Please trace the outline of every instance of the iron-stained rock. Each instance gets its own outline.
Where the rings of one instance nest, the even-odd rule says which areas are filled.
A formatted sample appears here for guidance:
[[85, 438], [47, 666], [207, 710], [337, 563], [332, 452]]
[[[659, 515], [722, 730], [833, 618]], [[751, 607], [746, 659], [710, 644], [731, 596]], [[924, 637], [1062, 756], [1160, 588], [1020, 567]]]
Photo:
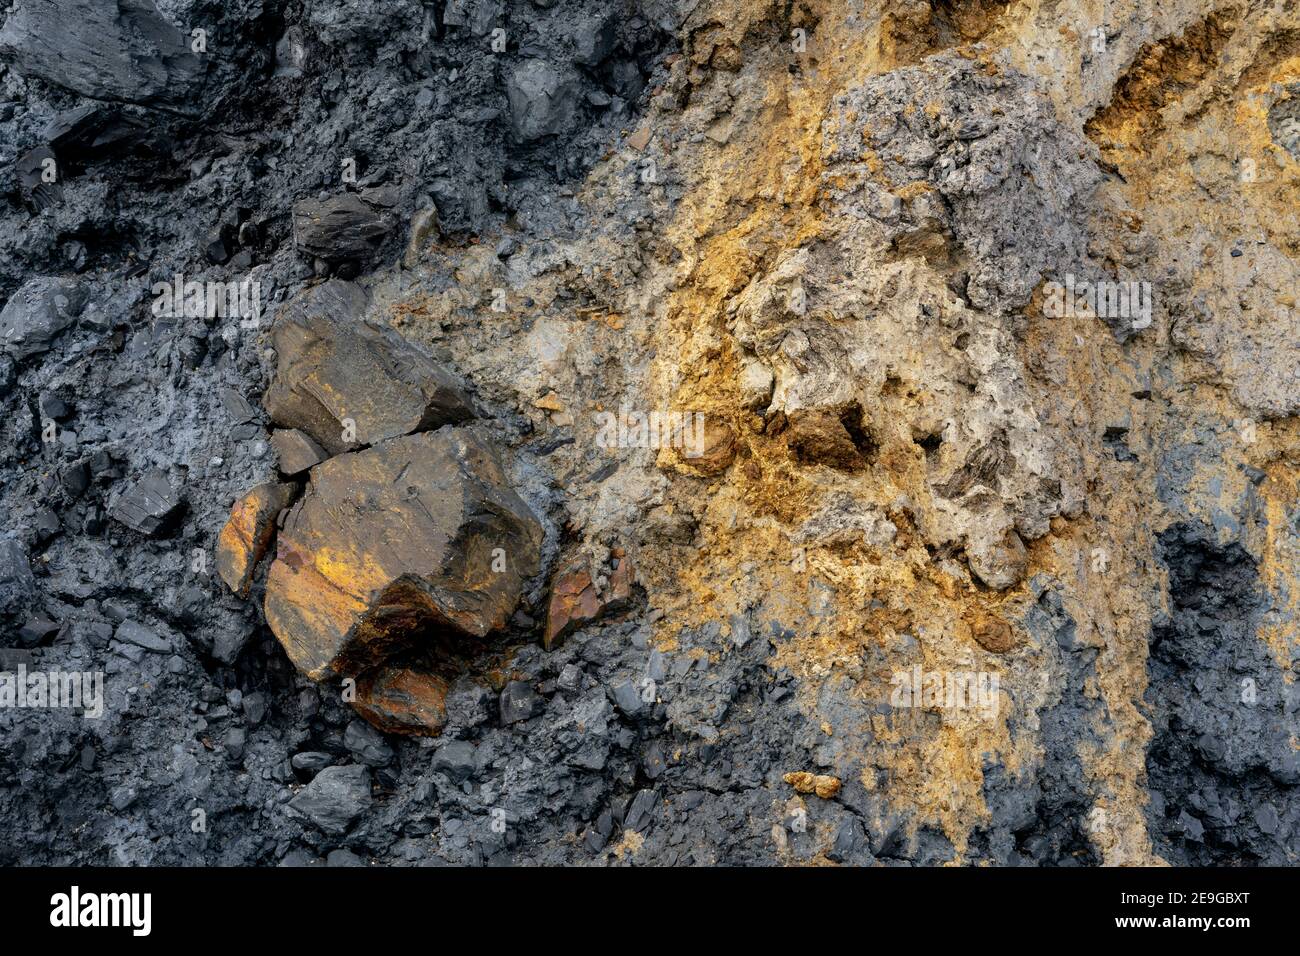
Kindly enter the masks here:
[[302, 431], [290, 428], [274, 430], [270, 440], [277, 457], [279, 470], [287, 476], [299, 475], [330, 456], [323, 448]]
[[373, 255], [394, 227], [392, 217], [382, 205], [370, 202], [356, 193], [345, 193], [322, 201], [310, 199], [296, 203], [293, 210], [293, 230], [295, 245], [304, 254], [331, 262], [339, 262], [367, 259]]
[[295, 490], [292, 485], [275, 482], [267, 482], [253, 488], [234, 505], [230, 516], [219, 535], [216, 556], [216, 566], [218, 573], [230, 589], [241, 597], [247, 595], [257, 566], [274, 537], [276, 516], [292, 502]]
[[627, 608], [632, 596], [635, 573], [630, 559], [625, 556], [619, 559], [603, 594], [598, 591], [587, 569], [579, 564], [572, 564], [560, 571], [553, 580], [542, 646], [548, 650], [553, 649], [565, 636], [578, 628], [603, 616]]
[[24, 76], [34, 77], [94, 99], [184, 108], [204, 71], [203, 59], [191, 51], [188, 39], [159, 13], [152, 0], [22, 0], [0, 31], [0, 56]]
[[365, 320], [366, 295], [357, 285], [331, 280], [297, 297], [276, 321], [272, 335], [279, 359], [276, 374], [264, 397], [264, 406], [276, 424], [304, 431], [332, 455], [394, 437], [467, 420], [475, 415], [473, 406], [457, 379], [392, 330]]
[[461, 429], [399, 437], [361, 452], [336, 456], [313, 469], [309, 490], [286, 518], [268, 580], [265, 606], [268, 623], [297, 667], [313, 679], [360, 672], [383, 662], [396, 648], [460, 634], [481, 638], [503, 626], [519, 600], [524, 582], [537, 573], [542, 534], [539, 524], [522, 500], [510, 489], [494, 452], [472, 433]]
[[439, 734], [446, 723], [445, 700], [448, 688], [447, 682], [438, 676], [404, 667], [383, 667], [367, 673], [357, 680], [357, 694], [353, 706], [371, 725], [385, 732], [411, 735], [432, 736]]
[[179, 493], [173, 489], [165, 473], [158, 469], [153, 469], [121, 495], [111, 507], [110, 516], [130, 528], [142, 534], [156, 536], [168, 530], [181, 510], [183, 501]]

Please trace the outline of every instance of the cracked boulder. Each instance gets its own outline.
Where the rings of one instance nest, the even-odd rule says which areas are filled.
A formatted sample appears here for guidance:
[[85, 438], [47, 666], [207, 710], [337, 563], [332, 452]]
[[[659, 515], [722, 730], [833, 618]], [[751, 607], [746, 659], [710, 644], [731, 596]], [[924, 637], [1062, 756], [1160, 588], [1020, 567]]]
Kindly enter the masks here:
[[447, 429], [392, 439], [365, 451], [337, 456], [313, 468], [309, 490], [286, 518], [267, 584], [265, 606], [268, 623], [296, 666], [313, 679], [365, 671], [404, 649], [433, 649], [481, 638], [503, 627], [520, 599], [525, 583], [539, 571], [542, 529], [528, 507], [510, 487], [494, 451], [468, 430]]
[[295, 299], [277, 319], [272, 334], [278, 357], [277, 372], [262, 401], [275, 424], [302, 431], [332, 455], [414, 432], [465, 421], [476, 415], [471, 401], [455, 377], [392, 330], [364, 319], [368, 297], [355, 284], [334, 280], [315, 287]]

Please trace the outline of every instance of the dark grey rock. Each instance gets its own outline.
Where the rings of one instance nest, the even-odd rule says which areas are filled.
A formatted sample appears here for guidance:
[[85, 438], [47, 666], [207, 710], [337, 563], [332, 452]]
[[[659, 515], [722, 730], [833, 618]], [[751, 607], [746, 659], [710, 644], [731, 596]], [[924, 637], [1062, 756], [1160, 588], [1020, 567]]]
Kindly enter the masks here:
[[177, 108], [190, 106], [189, 100], [204, 71], [203, 59], [191, 51], [188, 39], [159, 13], [151, 0], [116, 0], [111, 4], [90, 0], [23, 0], [0, 31], [0, 55], [24, 76], [34, 77], [94, 99], [120, 101]]
[[453, 782], [459, 783], [472, 778], [475, 768], [475, 746], [467, 741], [448, 741], [440, 746], [434, 756], [431, 766], [434, 771], [446, 774]]
[[541, 59], [530, 59], [516, 66], [510, 74], [507, 84], [507, 95], [510, 105], [512, 128], [517, 139], [527, 142], [562, 133], [571, 127], [574, 122], [581, 88], [577, 75], [566, 67], [556, 65]]
[[287, 804], [291, 811], [304, 817], [321, 830], [336, 834], [345, 832], [357, 819], [370, 808], [372, 802], [370, 772], [364, 765], [330, 766], [320, 771], [304, 789]]
[[156, 536], [167, 532], [182, 506], [183, 501], [181, 496], [171, 485], [166, 474], [159, 469], [152, 469], [118, 497], [110, 510], [110, 516], [133, 530], [148, 536]]
[[502, 691], [499, 700], [501, 723], [508, 725], [532, 718], [543, 711], [545, 702], [526, 681], [510, 681]]
[[134, 621], [128, 620], [121, 623], [116, 629], [115, 636], [118, 641], [137, 646], [154, 653], [171, 653], [172, 646], [169, 640], [160, 636], [152, 630]]
[[0, 343], [14, 359], [23, 360], [49, 350], [57, 336], [75, 324], [86, 303], [86, 294], [82, 286], [73, 280], [41, 277], [31, 280], [14, 293], [0, 313]]
[[394, 757], [394, 752], [381, 733], [364, 720], [359, 718], [351, 721], [346, 728], [343, 743], [356, 761], [376, 768], [389, 766]]

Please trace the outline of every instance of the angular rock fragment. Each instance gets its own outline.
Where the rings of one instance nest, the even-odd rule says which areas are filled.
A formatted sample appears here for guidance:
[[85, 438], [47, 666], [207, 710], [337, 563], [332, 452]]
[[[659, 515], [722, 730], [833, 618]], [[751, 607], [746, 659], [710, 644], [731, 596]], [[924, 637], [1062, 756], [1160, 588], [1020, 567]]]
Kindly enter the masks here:
[[503, 725], [510, 725], [534, 717], [544, 709], [544, 701], [533, 689], [529, 683], [522, 681], [510, 681], [502, 691], [499, 700], [500, 719]]
[[182, 508], [183, 500], [179, 493], [173, 489], [165, 473], [159, 469], [153, 469], [118, 497], [110, 509], [110, 516], [135, 531], [150, 536], [160, 535], [169, 530]]
[[422, 736], [436, 736], [446, 724], [446, 706], [447, 682], [435, 675], [403, 667], [385, 667], [368, 672], [358, 679], [356, 698], [352, 706], [372, 725], [383, 732]]
[[115, 637], [118, 641], [136, 646], [155, 653], [170, 653], [172, 649], [171, 643], [151, 629], [132, 620], [126, 620], [121, 623], [116, 630]]
[[0, 615], [9, 615], [18, 613], [30, 602], [37, 592], [36, 584], [31, 569], [27, 550], [19, 541], [9, 538], [0, 538]]
[[572, 565], [558, 573], [553, 581], [542, 646], [547, 650], [553, 649], [562, 638], [583, 625], [596, 620], [602, 616], [626, 608], [632, 596], [634, 570], [630, 559], [622, 557], [612, 575], [604, 594], [599, 593], [587, 569], [579, 564]]
[[413, 432], [463, 422], [475, 416], [473, 405], [457, 379], [393, 331], [363, 319], [367, 303], [365, 293], [355, 284], [334, 280], [311, 289], [293, 301], [276, 321], [272, 335], [279, 359], [276, 374], [262, 402], [275, 423], [304, 431], [332, 455]]
[[330, 459], [313, 469], [309, 490], [286, 518], [268, 580], [265, 604], [267, 621], [296, 666], [313, 679], [370, 669], [401, 647], [483, 636], [503, 626], [519, 600], [525, 582], [539, 571], [541, 527], [524, 502], [510, 489], [494, 452], [472, 433], [458, 428], [395, 438], [367, 450]]
[[293, 234], [296, 247], [303, 253], [333, 263], [368, 259], [374, 254], [394, 227], [394, 222], [382, 205], [369, 202], [357, 193], [345, 193], [322, 201], [310, 199], [296, 203], [293, 210]]
[[812, 793], [823, 799], [832, 799], [838, 794], [841, 788], [841, 781], [835, 776], [815, 774], [805, 771], [786, 773], [782, 779], [798, 792], [804, 794]]
[[992, 539], [981, 537], [968, 543], [966, 551], [970, 569], [981, 582], [994, 590], [1004, 590], [1018, 584], [1026, 574], [1028, 562], [1027, 552], [1021, 539], [1014, 530], [1008, 529], [1001, 538]]
[[346, 832], [356, 819], [370, 807], [372, 800], [369, 768], [361, 765], [327, 767], [321, 770], [305, 788], [287, 804], [292, 812], [309, 820], [318, 828], [329, 833], [338, 834]]
[[41, 277], [30, 280], [15, 292], [0, 313], [0, 345], [16, 359], [22, 360], [48, 350], [56, 337], [76, 322], [86, 303], [85, 291], [75, 281], [58, 278]]
[[17, 158], [16, 169], [18, 180], [25, 202], [33, 212], [39, 213], [61, 203], [64, 196], [63, 186], [58, 174], [57, 157], [51, 148], [41, 145], [28, 150]]
[[286, 476], [297, 476], [329, 457], [325, 450], [302, 431], [291, 429], [276, 429], [272, 434], [270, 441], [277, 457], [279, 470]]
[[203, 77], [205, 65], [201, 57], [192, 52], [187, 38], [159, 13], [152, 0], [117, 0], [108, 3], [95, 0], [22, 0], [0, 31], [0, 56], [24, 76], [34, 77], [94, 99], [179, 108], [187, 107], [195, 85]]
[[570, 127], [575, 117], [577, 101], [581, 86], [576, 73], [569, 69], [558, 67], [542, 59], [529, 59], [517, 66], [507, 80], [507, 95], [511, 113], [512, 128], [517, 139], [526, 142], [561, 133]]
[[216, 553], [216, 569], [221, 578], [233, 592], [242, 597], [247, 595], [257, 566], [274, 537], [276, 516], [291, 503], [296, 493], [294, 486], [276, 482], [267, 482], [253, 488], [234, 505], [230, 516], [219, 535]]

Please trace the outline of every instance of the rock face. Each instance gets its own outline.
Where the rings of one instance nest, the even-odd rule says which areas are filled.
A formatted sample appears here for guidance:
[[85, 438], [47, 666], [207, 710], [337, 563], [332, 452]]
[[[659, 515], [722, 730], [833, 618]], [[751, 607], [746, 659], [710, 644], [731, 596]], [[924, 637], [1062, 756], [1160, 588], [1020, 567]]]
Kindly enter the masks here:
[[[0, 706], [0, 864], [266, 865], [324, 858], [398, 864], [1286, 865], [1300, 857], [1298, 661], [1300, 262], [1300, 105], [1293, 2], [1002, 2], [671, 0], [154, 0], [168, 30], [139, 1], [0, 2], [0, 306], [27, 331], [0, 346], [0, 623], [13, 637], [0, 663], [106, 673], [104, 717]], [[411, 567], [472, 525], [404, 450], [401, 463], [299, 509], [324, 531], [281, 565], [280, 615], [309, 636], [327, 619], [357, 636], [382, 631], [341, 685], [308, 683], [267, 633], [263, 598], [240, 600], [194, 554], [208, 554], [233, 502], [257, 484], [384, 460], [396, 443], [423, 444], [473, 410], [426, 393], [430, 357], [474, 382], [474, 434], [506, 456], [511, 486], [544, 528], [539, 567], [501, 630], [482, 640], [452, 627], [426, 591], [487, 592], [497, 578]], [[159, 314], [153, 284], [253, 279], [280, 326]], [[703, 418], [702, 453], [633, 429], [594, 439], [592, 413], [617, 409], [619, 422], [680, 413]], [[1085, 284], [1150, 283], [1145, 304], [1080, 294]], [[166, 53], [210, 26], [201, 77]], [[633, 562], [638, 586], [619, 615], [604, 610]], [[206, 839], [182, 825], [193, 807], [209, 808]], [[440, 733], [428, 750], [385, 734]]]
[[275, 521], [280, 512], [292, 502], [296, 489], [291, 485], [269, 481], [253, 488], [234, 505], [231, 515], [218, 538], [216, 557], [217, 572], [229, 588], [240, 597], [247, 596], [257, 565], [265, 554], [274, 536], [276, 528]]
[[110, 3], [85, 0], [23, 0], [0, 32], [0, 56], [12, 63], [19, 73], [46, 81], [92, 98], [168, 107], [186, 106], [192, 89], [204, 73], [204, 62], [190, 47], [190, 40], [160, 15], [152, 0], [116, 0]]
[[393, 331], [364, 320], [367, 298], [358, 286], [333, 279], [296, 298], [277, 319], [272, 334], [278, 357], [277, 373], [264, 397], [265, 408], [278, 425], [302, 430], [331, 454], [372, 444], [401, 435], [468, 420], [476, 413], [460, 382]]
[[265, 606], [268, 623], [298, 669], [318, 680], [332, 674], [353, 674], [379, 664], [396, 649], [483, 637], [502, 627], [520, 599], [524, 583], [539, 571], [540, 526], [523, 501], [510, 489], [494, 452], [473, 434], [460, 428], [393, 439], [361, 452], [340, 455], [314, 468], [308, 490], [286, 519], [268, 578]]

